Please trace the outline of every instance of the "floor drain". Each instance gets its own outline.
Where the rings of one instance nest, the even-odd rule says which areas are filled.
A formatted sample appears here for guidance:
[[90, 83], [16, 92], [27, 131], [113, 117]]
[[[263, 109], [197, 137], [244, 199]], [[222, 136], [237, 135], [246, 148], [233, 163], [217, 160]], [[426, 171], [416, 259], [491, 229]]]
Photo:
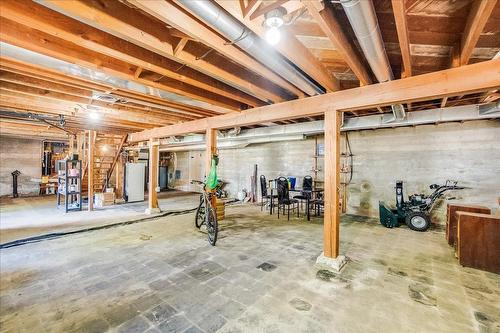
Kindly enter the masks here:
[[274, 265], [266, 262], [265, 262], [256, 267], [259, 269], [268, 272], [273, 270], [277, 268], [278, 267]]

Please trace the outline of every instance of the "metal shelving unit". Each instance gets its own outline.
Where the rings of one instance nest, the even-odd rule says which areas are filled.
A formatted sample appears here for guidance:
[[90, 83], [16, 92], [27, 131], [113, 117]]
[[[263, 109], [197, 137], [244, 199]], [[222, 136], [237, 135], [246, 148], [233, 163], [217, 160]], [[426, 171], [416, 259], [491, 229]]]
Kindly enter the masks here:
[[58, 209], [61, 205], [61, 196], [64, 196], [64, 204], [65, 212], [76, 211], [82, 211], [82, 181], [81, 177], [82, 173], [82, 160], [57, 160], [58, 178], [57, 205]]

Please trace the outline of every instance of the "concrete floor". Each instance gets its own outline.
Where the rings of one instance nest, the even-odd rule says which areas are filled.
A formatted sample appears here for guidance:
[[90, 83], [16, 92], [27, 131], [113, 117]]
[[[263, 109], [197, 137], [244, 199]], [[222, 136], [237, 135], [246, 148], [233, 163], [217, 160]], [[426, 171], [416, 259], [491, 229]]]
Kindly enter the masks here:
[[[147, 201], [114, 205], [96, 209], [92, 212], [86, 211], [88, 205], [84, 204], [83, 211], [66, 213], [63, 208], [56, 209], [56, 196], [51, 196], [11, 198], [7, 197], [0, 198], [0, 244], [20, 239], [51, 233], [66, 232], [118, 223], [125, 221], [131, 221], [147, 217], [144, 212], [147, 207]], [[163, 212], [192, 209], [199, 203], [199, 194], [189, 192], [170, 191], [158, 193], [158, 199], [159, 205]]]
[[374, 221], [352, 216], [344, 216], [341, 225], [341, 249], [351, 260], [339, 275], [313, 267], [315, 260], [321, 251], [322, 229], [321, 221], [306, 222], [300, 218], [289, 222], [261, 212], [258, 207], [246, 205], [227, 208], [227, 219], [221, 222], [220, 238], [216, 247], [208, 246], [206, 235], [193, 227], [193, 214], [168, 217], [1, 250], [0, 307], [0, 332], [312, 332], [500, 332], [500, 276], [459, 266], [441, 232], [416, 233], [404, 228], [387, 230]]

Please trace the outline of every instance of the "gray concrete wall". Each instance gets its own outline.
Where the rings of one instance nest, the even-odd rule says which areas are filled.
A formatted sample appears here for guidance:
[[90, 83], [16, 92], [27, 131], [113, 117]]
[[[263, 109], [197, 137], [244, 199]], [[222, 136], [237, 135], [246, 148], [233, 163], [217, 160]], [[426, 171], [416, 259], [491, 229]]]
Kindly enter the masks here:
[[12, 195], [12, 179], [11, 172], [18, 170], [22, 173], [18, 178], [18, 193], [21, 195], [37, 195], [39, 192], [39, 182], [32, 180], [41, 178], [41, 171], [42, 163], [41, 159], [42, 149], [42, 142], [39, 140], [14, 138], [10, 137], [0, 136], [0, 196], [8, 195]]
[[[500, 121], [472, 121], [463, 123], [453, 123], [349, 132], [349, 137], [353, 155], [353, 177], [348, 189], [347, 213], [378, 217], [378, 200], [394, 203], [394, 188], [396, 180], [405, 180], [406, 194], [419, 193], [430, 193], [429, 185], [433, 183], [442, 183], [448, 179], [453, 179], [470, 188], [456, 193], [458, 201], [484, 204], [496, 210], [497, 198], [500, 194]], [[314, 163], [315, 142], [313, 138], [299, 141], [280, 142], [252, 145], [244, 148], [220, 150], [219, 178], [229, 182], [226, 188], [234, 197], [241, 188], [250, 189], [250, 178], [254, 164], [258, 164], [258, 175], [263, 174], [270, 178], [281, 176], [297, 176], [299, 185], [304, 175], [311, 174]], [[196, 189], [188, 185], [188, 179], [202, 179], [204, 172], [203, 165], [204, 151], [177, 152], [177, 167], [181, 172], [181, 180], [177, 181], [177, 188], [188, 190]], [[440, 203], [434, 212], [433, 223], [444, 224], [445, 204]], [[319, 158], [319, 168], [323, 170], [323, 159]], [[324, 179], [321, 171], [318, 178]], [[345, 141], [341, 145], [345, 152]]]

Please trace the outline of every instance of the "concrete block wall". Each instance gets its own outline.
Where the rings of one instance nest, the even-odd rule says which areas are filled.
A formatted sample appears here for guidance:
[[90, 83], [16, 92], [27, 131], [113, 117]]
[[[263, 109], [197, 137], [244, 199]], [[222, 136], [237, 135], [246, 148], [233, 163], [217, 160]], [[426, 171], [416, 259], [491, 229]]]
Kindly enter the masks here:
[[[454, 193], [457, 197], [457, 201], [482, 204], [497, 210], [497, 199], [500, 194], [500, 121], [488, 120], [460, 123], [452, 123], [349, 132], [349, 136], [353, 157], [353, 178], [348, 188], [347, 213], [376, 217], [378, 213], [378, 201], [383, 200], [392, 205], [395, 201], [394, 188], [396, 180], [403, 180], [405, 184], [406, 194], [419, 193], [430, 194], [429, 184], [442, 183], [448, 179], [457, 180], [469, 189]], [[258, 175], [264, 174], [269, 178], [275, 178], [279, 176], [296, 176], [299, 185], [304, 175], [311, 174], [314, 163], [315, 142], [314, 137], [299, 141], [279, 142], [252, 145], [242, 148], [220, 150], [219, 178], [229, 182], [226, 188], [232, 196], [236, 196], [237, 192], [243, 188], [250, 189], [250, 178], [254, 164], [258, 164]], [[202, 179], [204, 172], [204, 151], [199, 151], [177, 152], [177, 166], [181, 173], [181, 180], [177, 181], [178, 189], [191, 190], [197, 189], [188, 186], [188, 179]], [[436, 208], [433, 215], [433, 223], [443, 224], [446, 213], [446, 202], [441, 202]], [[319, 168], [323, 169], [324, 160], [318, 158]], [[346, 147], [343, 140], [341, 146]]]
[[32, 180], [41, 178], [42, 158], [42, 141], [38, 140], [17, 138], [0, 136], [0, 196], [8, 195], [12, 195], [12, 179], [11, 172], [18, 170], [22, 173], [18, 178], [18, 193], [21, 195], [38, 195], [39, 191], [39, 182]]

